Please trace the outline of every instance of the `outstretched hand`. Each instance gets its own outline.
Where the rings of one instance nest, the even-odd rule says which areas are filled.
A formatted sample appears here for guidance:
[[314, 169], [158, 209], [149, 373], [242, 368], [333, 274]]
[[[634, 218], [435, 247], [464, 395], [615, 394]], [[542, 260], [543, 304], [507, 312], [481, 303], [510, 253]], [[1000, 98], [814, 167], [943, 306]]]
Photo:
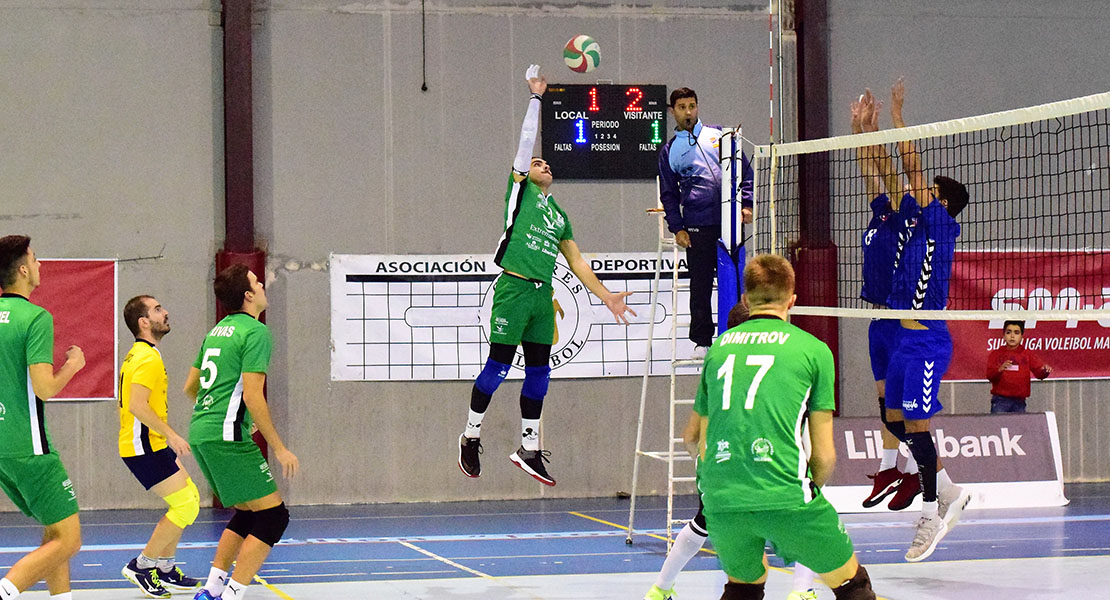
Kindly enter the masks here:
[[869, 132], [878, 131], [878, 119], [882, 106], [881, 101], [877, 101], [868, 87], [863, 96], [861, 114], [861, 123], [863, 130]]
[[626, 305], [625, 298], [631, 295], [633, 292], [612, 293], [604, 302], [607, 307], [614, 316], [618, 322], [622, 322], [626, 325], [630, 323], [625, 314], [630, 313], [634, 316], [639, 316], [631, 308]]
[[850, 105], [851, 123], [851, 130], [853, 134], [860, 133], [862, 132], [862, 126], [863, 96], [861, 95], [858, 100], [853, 101]]
[[535, 94], [541, 95], [546, 91], [547, 85], [546, 77], [539, 74], [540, 66], [533, 64], [526, 70], [526, 78], [530, 91]]
[[891, 97], [891, 110], [892, 118], [896, 127], [900, 127], [904, 126], [902, 110], [903, 109], [905, 93], [904, 78], [899, 78], [896, 83], [892, 86]]

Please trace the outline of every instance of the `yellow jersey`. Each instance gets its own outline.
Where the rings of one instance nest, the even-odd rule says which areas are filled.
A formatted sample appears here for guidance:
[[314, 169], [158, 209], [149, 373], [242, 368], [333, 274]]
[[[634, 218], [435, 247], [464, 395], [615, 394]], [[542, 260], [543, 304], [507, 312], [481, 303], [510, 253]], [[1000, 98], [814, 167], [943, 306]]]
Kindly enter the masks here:
[[121, 457], [131, 457], [149, 454], [167, 447], [166, 439], [160, 434], [151, 430], [130, 412], [131, 388], [132, 384], [138, 384], [150, 390], [148, 402], [158, 418], [168, 423], [168, 377], [161, 354], [155, 346], [143, 340], [136, 340], [123, 362], [120, 369], [119, 410], [120, 417], [119, 450]]

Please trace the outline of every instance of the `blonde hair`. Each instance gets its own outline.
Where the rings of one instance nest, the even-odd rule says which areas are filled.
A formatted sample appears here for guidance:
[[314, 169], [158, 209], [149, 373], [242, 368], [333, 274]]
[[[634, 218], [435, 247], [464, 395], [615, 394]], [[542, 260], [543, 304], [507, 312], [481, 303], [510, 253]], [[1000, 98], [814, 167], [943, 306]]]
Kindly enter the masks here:
[[795, 273], [790, 263], [783, 256], [770, 254], [761, 254], [750, 261], [744, 271], [745, 294], [751, 311], [770, 305], [786, 305], [795, 291]]

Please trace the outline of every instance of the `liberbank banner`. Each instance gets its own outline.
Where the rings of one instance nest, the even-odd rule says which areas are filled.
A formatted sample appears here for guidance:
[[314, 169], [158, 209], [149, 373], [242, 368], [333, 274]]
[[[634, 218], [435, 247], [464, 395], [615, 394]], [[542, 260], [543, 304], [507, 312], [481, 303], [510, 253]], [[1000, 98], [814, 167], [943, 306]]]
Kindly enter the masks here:
[[[1073, 252], [961, 252], [956, 254], [950, 286], [951, 310], [1061, 310], [1074, 311], [1110, 308], [1110, 253], [1105, 251]], [[1026, 321], [1024, 343], [1026, 348], [1038, 354], [1053, 370], [1051, 379], [1110, 377], [1110, 318], [1097, 321]], [[944, 380], [985, 380], [987, 355], [1002, 344], [1003, 320], [989, 321], [951, 321], [949, 326], [953, 342], [953, 357]]]
[[[1061, 506], [1069, 503], [1063, 492], [1061, 459], [1058, 433], [1054, 412], [1019, 414], [935, 416], [932, 420], [938, 455], [954, 481], [972, 492], [972, 508], [999, 508]], [[862, 501], [873, 487], [867, 476], [878, 470], [882, 446], [880, 429], [882, 425], [878, 418], [836, 418], [834, 422], [837, 462], [833, 477], [822, 491], [839, 512], [885, 512], [888, 499], [871, 509], [862, 508]], [[903, 468], [907, 450], [903, 444], [899, 468]], [[919, 510], [920, 495], [913, 505], [904, 511]]]
[[[479, 374], [489, 354], [488, 341], [494, 282], [501, 272], [491, 255], [331, 255], [329, 261], [331, 281], [332, 381], [471, 380]], [[643, 375], [649, 331], [650, 290], [656, 267], [655, 253], [583, 254], [600, 280], [611, 292], [633, 291], [625, 301], [639, 316], [630, 318], [631, 325], [618, 324], [600, 299], [590, 293], [559, 256], [554, 269], [552, 299], [556, 331], [551, 360], [553, 378]], [[669, 374], [671, 319], [689, 322], [689, 289], [678, 289], [677, 302], [672, 302], [672, 260], [669, 254], [664, 261], [652, 335], [652, 375]], [[689, 356], [693, 349], [685, 325], [678, 332], [678, 356]], [[510, 378], [523, 377], [523, 356], [518, 352]], [[684, 257], [677, 265], [681, 278], [688, 278]], [[698, 373], [697, 367], [687, 367], [688, 373]]]

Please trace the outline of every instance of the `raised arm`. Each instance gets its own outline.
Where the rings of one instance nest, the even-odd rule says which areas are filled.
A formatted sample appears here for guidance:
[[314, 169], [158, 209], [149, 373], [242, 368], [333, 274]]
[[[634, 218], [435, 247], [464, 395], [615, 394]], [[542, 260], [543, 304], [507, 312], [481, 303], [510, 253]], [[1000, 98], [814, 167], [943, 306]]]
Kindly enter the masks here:
[[[926, 183], [922, 168], [920, 153], [913, 141], [907, 140], [898, 143], [898, 150], [901, 158], [903, 169], [909, 182], [912, 194], [917, 200], [919, 206], [923, 208], [932, 201], [932, 195], [930, 187]], [[905, 122], [903, 116], [904, 94], [904, 81], [901, 77], [892, 87], [891, 97], [892, 101], [891, 114], [894, 127], [899, 128], [905, 127]]]
[[[869, 202], [881, 193], [881, 185], [873, 154], [874, 146], [862, 146], [857, 149], [857, 157]], [[853, 101], [850, 106], [851, 122], [851, 130], [853, 134], [862, 133], [863, 95], [859, 100]]]
[[513, 164], [513, 170], [520, 176], [527, 176], [530, 166], [533, 151], [539, 128], [539, 114], [542, 95], [546, 90], [547, 86], [546, 77], [539, 75], [539, 65], [531, 65], [526, 72], [526, 78], [531, 95], [522, 126], [518, 149]]
[[[875, 167], [882, 182], [886, 189], [891, 201], [893, 210], [897, 211], [900, 204], [901, 179], [895, 168], [891, 157], [885, 146], [879, 144], [871, 146], [871, 155], [875, 163]], [[869, 89], [866, 89], [862, 102], [863, 106], [861, 118], [861, 125], [864, 131], [869, 132], [879, 131], [879, 114], [881, 113], [882, 103], [876, 100]]]
[[635, 312], [625, 304], [625, 298], [633, 293], [631, 292], [612, 293], [600, 281], [580, 252], [575, 242], [569, 239], [560, 241], [560, 250], [566, 260], [571, 270], [588, 289], [603, 301], [618, 322], [629, 323], [626, 313], [638, 316]]

